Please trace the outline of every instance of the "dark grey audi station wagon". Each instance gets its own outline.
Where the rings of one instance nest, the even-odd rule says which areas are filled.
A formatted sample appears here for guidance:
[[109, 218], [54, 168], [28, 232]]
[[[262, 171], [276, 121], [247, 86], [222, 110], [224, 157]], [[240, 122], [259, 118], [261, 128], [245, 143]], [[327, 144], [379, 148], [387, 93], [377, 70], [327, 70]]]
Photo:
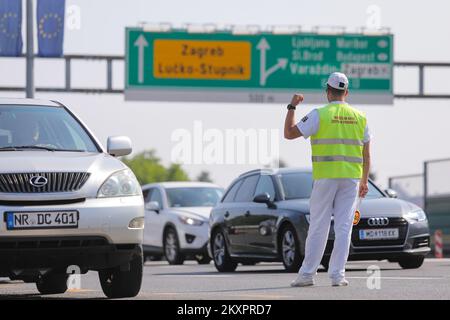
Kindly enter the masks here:
[[[313, 181], [311, 171], [305, 170], [284, 168], [256, 170], [244, 173], [232, 182], [221, 201], [212, 211], [210, 218], [210, 234], [209, 251], [219, 272], [233, 272], [239, 263], [252, 264], [259, 262], [282, 261], [286, 270], [292, 272], [297, 272], [303, 259], [305, 243], [309, 224], [309, 200], [312, 190]], [[354, 221], [349, 260], [387, 260], [398, 263], [404, 269], [419, 268], [430, 250], [430, 237], [427, 216], [422, 209], [411, 203], [393, 197], [393, 192], [384, 193], [371, 181], [369, 185], [369, 192], [359, 207], [360, 217]], [[333, 219], [331, 219], [330, 234], [322, 264], [327, 269], [333, 245], [334, 234], [333, 229]]]

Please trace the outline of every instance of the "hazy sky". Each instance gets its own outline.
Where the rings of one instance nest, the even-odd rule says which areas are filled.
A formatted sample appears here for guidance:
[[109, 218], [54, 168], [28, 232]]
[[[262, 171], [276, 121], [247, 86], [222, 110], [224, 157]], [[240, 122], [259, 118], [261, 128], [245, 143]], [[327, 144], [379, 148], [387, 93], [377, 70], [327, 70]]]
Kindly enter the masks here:
[[[66, 31], [65, 53], [108, 54], [124, 54], [124, 30], [126, 26], [136, 26], [140, 21], [157, 22], [169, 22], [178, 27], [186, 23], [198, 23], [276, 25], [302, 25], [305, 29], [318, 25], [331, 25], [346, 26], [350, 31], [366, 25], [368, 5], [378, 5], [381, 11], [381, 24], [391, 29], [395, 38], [394, 61], [450, 61], [450, 21], [448, 17], [450, 2], [442, 0], [418, 1], [335, 1], [245, 0], [210, 1], [200, 0], [166, 0], [162, 1], [140, 0], [117, 1], [109, 0], [71, 0], [66, 5], [78, 5], [81, 11], [81, 29]], [[173, 131], [182, 127], [192, 131], [194, 120], [202, 120], [205, 128], [230, 129], [242, 128], [271, 129], [282, 129], [285, 115], [285, 105], [189, 103], [145, 103], [125, 102], [121, 95], [37, 94], [39, 98], [58, 99], [70, 106], [88, 125], [104, 143], [109, 135], [123, 134], [132, 137], [135, 152], [153, 147], [166, 164], [170, 159], [170, 153], [174, 144], [170, 139]], [[373, 137], [373, 169], [378, 177], [377, 182], [385, 186], [389, 176], [421, 172], [423, 160], [450, 156], [449, 143], [445, 140], [450, 116], [450, 100], [396, 100], [393, 106], [356, 106], [367, 114]], [[92, 86], [101, 87], [105, 82], [105, 67], [100, 62], [74, 63], [72, 82], [74, 86]], [[280, 140], [280, 155], [290, 166], [310, 166], [310, 149], [306, 141], [286, 141]], [[62, 86], [64, 77], [62, 61], [39, 61], [36, 65], [36, 81], [38, 85]], [[237, 174], [255, 167], [247, 166], [205, 166], [193, 165], [184, 167], [193, 179], [203, 168], [210, 171], [215, 181], [225, 187]], [[0, 59], [0, 85], [19, 85], [24, 83], [24, 63], [15, 59]], [[426, 90], [431, 93], [450, 93], [450, 67], [449, 70], [431, 69], [426, 74], [427, 83]], [[413, 92], [417, 89], [416, 70], [403, 69], [395, 73], [395, 92]], [[114, 85], [119, 88], [123, 86], [123, 64], [114, 65], [115, 74]], [[298, 120], [315, 106], [304, 104], [297, 113]], [[0, 93], [4, 96], [22, 96], [22, 93]]]

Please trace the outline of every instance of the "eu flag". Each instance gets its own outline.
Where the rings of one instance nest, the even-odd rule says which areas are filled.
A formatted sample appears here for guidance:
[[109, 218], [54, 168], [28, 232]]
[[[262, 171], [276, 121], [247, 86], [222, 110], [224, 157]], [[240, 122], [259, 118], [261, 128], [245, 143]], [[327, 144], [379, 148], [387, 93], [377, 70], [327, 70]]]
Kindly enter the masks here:
[[63, 55], [64, 24], [65, 8], [65, 0], [38, 0], [37, 10], [38, 40], [38, 55], [42, 57], [59, 57]]
[[22, 54], [23, 41], [22, 40], [22, 0], [0, 0], [0, 56], [18, 56]]

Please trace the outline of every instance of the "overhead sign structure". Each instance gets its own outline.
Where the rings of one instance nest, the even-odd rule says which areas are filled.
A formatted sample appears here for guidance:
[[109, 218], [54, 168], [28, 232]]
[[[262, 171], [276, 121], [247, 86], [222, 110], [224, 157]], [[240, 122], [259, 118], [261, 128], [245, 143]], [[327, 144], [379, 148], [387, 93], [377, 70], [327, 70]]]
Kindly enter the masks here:
[[250, 102], [263, 103], [286, 103], [294, 92], [304, 92], [307, 103], [325, 103], [325, 95], [324, 91], [329, 74], [336, 71], [344, 72], [349, 77], [350, 102], [364, 104], [393, 104], [393, 35], [340, 34], [336, 35], [328, 35], [308, 33], [286, 34], [261, 33], [255, 34], [235, 34], [231, 32], [191, 33], [184, 31], [152, 32], [137, 28], [127, 28], [126, 33], [126, 74], [125, 95], [127, 100], [156, 101]]

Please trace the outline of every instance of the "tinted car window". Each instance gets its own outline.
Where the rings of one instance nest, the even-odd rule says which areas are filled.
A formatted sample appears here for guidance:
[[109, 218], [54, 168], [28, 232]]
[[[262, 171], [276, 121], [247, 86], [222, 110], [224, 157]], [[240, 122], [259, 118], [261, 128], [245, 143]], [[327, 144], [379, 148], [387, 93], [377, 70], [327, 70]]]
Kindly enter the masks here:
[[170, 207], [214, 207], [223, 195], [223, 190], [218, 188], [204, 187], [191, 187], [187, 188], [170, 188], [166, 189], [167, 199]]
[[372, 182], [369, 182], [368, 187], [368, 192], [366, 196], [366, 198], [372, 199], [377, 198], [383, 198], [384, 196], [375, 186]]
[[235, 183], [234, 184], [229, 190], [226, 195], [222, 202], [233, 202], [234, 199], [237, 192], [243, 181], [243, 179], [239, 180]]
[[63, 108], [39, 106], [0, 106], [0, 148], [17, 147], [43, 147], [58, 150], [68, 150], [94, 152], [98, 152], [97, 148], [88, 134], [76, 120]]
[[309, 198], [311, 195], [312, 187], [313, 183], [312, 174], [308, 173], [287, 173], [280, 175], [282, 185], [286, 200], [293, 199], [300, 199]]
[[273, 184], [272, 177], [268, 175], [261, 175], [258, 182], [254, 195], [255, 196], [263, 193], [267, 193], [270, 195], [272, 202], [275, 198], [275, 189]]
[[162, 199], [161, 192], [157, 189], [153, 189], [150, 195], [149, 196], [149, 202], [158, 202], [159, 206], [162, 207]]
[[234, 202], [251, 202], [253, 199], [254, 192], [259, 178], [259, 175], [255, 175], [245, 178], [242, 184], [237, 192]]
[[148, 197], [149, 199], [150, 191], [153, 189], [145, 189], [147, 190], [143, 190], [143, 197], [145, 202], [148, 202]]
[[[285, 196], [285, 200], [296, 199], [301, 199], [310, 198], [312, 191], [313, 183], [312, 173], [302, 172], [297, 173], [288, 173], [279, 175]], [[372, 182], [369, 182], [368, 186], [369, 190], [365, 198], [380, 198], [384, 197], [382, 193], [376, 188]]]

